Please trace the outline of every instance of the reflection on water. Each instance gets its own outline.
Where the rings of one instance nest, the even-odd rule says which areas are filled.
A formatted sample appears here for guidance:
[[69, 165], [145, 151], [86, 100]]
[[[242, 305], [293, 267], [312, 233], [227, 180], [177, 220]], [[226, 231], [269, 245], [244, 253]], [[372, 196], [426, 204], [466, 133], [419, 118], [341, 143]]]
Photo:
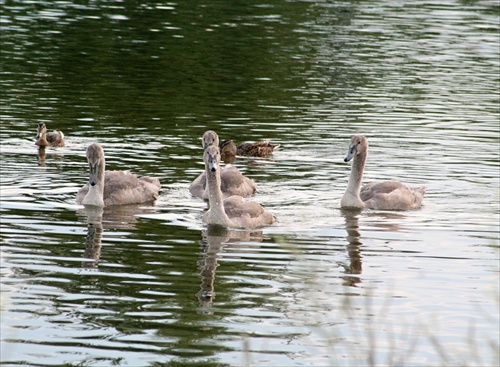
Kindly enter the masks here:
[[47, 164], [45, 164], [46, 154], [45, 147], [39, 147], [38, 150], [38, 164], [43, 167]]
[[102, 218], [104, 209], [99, 207], [85, 207], [84, 211], [87, 217], [87, 233], [85, 245], [85, 251], [82, 258], [92, 260], [94, 261], [82, 261], [82, 268], [97, 268], [101, 250], [101, 246], [103, 230]]
[[[1, 255], [1, 365], [228, 365], [290, 366], [313, 365], [441, 365], [498, 365], [499, 188], [498, 89], [499, 47], [498, 3], [490, 0], [440, 3], [348, 2], [270, 1], [264, 5], [247, 2], [166, 3], [156, 2], [0, 2], [2, 32], [0, 221]], [[190, 196], [188, 186], [203, 169], [199, 138], [207, 128], [237, 142], [267, 140], [279, 142], [282, 147], [268, 159], [236, 158], [232, 163], [259, 185], [255, 198], [280, 219], [260, 232], [232, 231], [202, 226], [201, 218], [207, 204]], [[358, 132], [369, 136], [372, 153], [366, 181], [392, 179], [428, 187], [423, 209], [405, 213], [339, 210], [339, 202], [347, 183], [349, 168], [343, 161], [347, 139]], [[126, 168], [139, 174], [160, 177], [162, 192], [153, 206], [120, 206], [94, 211], [75, 205], [76, 192], [87, 182], [86, 146], [98, 140], [106, 148], [108, 170]], [[65, 132], [66, 147], [36, 149], [33, 136], [38, 121]], [[407, 355], [405, 341], [418, 341], [415, 353]], [[383, 317], [365, 306], [383, 310]]]
[[398, 232], [403, 230], [403, 226], [407, 217], [406, 215], [399, 212], [385, 212], [387, 211], [373, 212], [367, 211], [365, 214], [371, 225], [375, 229], [383, 231], [392, 232]]
[[103, 231], [102, 222], [93, 222], [95, 223], [88, 222], [88, 233], [86, 238], [85, 247], [85, 251], [83, 255], [84, 259], [90, 259], [94, 261], [88, 261], [86, 260], [82, 262], [82, 267], [87, 268], [97, 268], [101, 250], [102, 233]]
[[153, 215], [159, 211], [156, 207], [132, 204], [133, 205], [119, 205], [102, 208], [90, 206], [86, 206], [77, 210], [77, 215], [88, 223], [95, 223], [100, 222], [104, 229], [133, 229], [138, 220], [141, 215]]
[[201, 308], [207, 308], [211, 306], [215, 297], [214, 283], [216, 268], [218, 267], [217, 258], [218, 253], [221, 251], [224, 243], [220, 237], [213, 236], [205, 243], [201, 242], [203, 254], [203, 260], [198, 261], [198, 266], [201, 270], [200, 274], [202, 281], [200, 290], [197, 294]]
[[361, 283], [361, 278], [356, 275], [362, 274], [362, 258], [360, 246], [362, 245], [359, 221], [359, 216], [362, 210], [346, 209], [342, 209], [342, 215], [345, 220], [345, 227], [347, 234], [346, 238], [348, 243], [347, 246], [347, 251], [350, 262], [345, 268], [346, 273], [352, 275], [343, 277], [345, 281], [344, 285], [354, 286], [359, 283]]
[[87, 268], [97, 268], [99, 259], [101, 252], [101, 245], [104, 227], [108, 230], [113, 229], [134, 229], [137, 220], [137, 216], [146, 214], [150, 215], [159, 212], [153, 207], [143, 207], [139, 205], [122, 205], [103, 208], [91, 206], [86, 206], [82, 209], [77, 210], [78, 216], [86, 219], [87, 227], [87, 232], [85, 244], [85, 250], [83, 256], [86, 259], [91, 259], [94, 261], [86, 261], [82, 262], [82, 267]]
[[259, 231], [230, 230], [219, 226], [209, 225], [202, 233], [202, 239], [200, 243], [203, 254], [203, 260], [198, 261], [198, 266], [201, 270], [200, 274], [202, 281], [200, 290], [197, 294], [201, 307], [206, 308], [211, 307], [215, 297], [214, 282], [216, 270], [218, 266], [217, 259], [220, 253], [222, 252], [225, 245], [233, 243], [248, 242], [246, 241], [258, 242], [263, 240], [263, 233]]

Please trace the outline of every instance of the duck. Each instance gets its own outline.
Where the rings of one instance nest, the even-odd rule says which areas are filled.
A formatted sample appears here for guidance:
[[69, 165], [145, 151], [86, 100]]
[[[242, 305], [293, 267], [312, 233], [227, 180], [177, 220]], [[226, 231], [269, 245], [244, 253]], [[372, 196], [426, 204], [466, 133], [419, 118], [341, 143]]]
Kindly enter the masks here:
[[241, 196], [237, 195], [232, 195], [224, 199], [221, 189], [221, 168], [220, 164], [221, 156], [218, 146], [209, 146], [204, 152], [204, 160], [209, 196], [209, 208], [203, 217], [203, 222], [208, 225], [216, 225], [231, 228], [251, 229], [273, 224], [276, 220], [272, 213], [267, 210], [255, 201], [247, 200]]
[[397, 181], [388, 181], [369, 183], [361, 188], [361, 184], [368, 153], [368, 140], [362, 135], [354, 135], [351, 139], [347, 155], [344, 159], [345, 163], [353, 160], [350, 176], [346, 190], [341, 200], [341, 207], [345, 208], [347, 207], [360, 209], [365, 208], [380, 210], [397, 210], [404, 211], [417, 209], [421, 207], [426, 190], [425, 186], [413, 188], [408, 187], [402, 183]]
[[88, 205], [99, 207], [107, 207], [115, 205], [136, 204], [151, 202], [157, 199], [161, 186], [159, 179], [146, 176], [139, 177], [128, 171], [105, 171], [105, 156], [103, 148], [97, 143], [91, 143], [86, 150], [86, 155], [90, 171], [88, 184], [82, 187], [77, 194], [76, 203], [87, 206]]
[[64, 135], [62, 131], [53, 130], [53, 132], [47, 133], [47, 129], [45, 123], [41, 122], [38, 125], [35, 145], [42, 147], [50, 146], [55, 147], [64, 147], [65, 144], [64, 139]]
[[[221, 170], [221, 188], [224, 197], [228, 197], [232, 195], [238, 195], [244, 197], [252, 196], [256, 191], [256, 186], [253, 180], [245, 176], [235, 166], [227, 165]], [[208, 190], [206, 171], [203, 171], [191, 184], [189, 188], [190, 193], [195, 197], [198, 197], [207, 200], [209, 195]], [[202, 137], [202, 143], [204, 151], [211, 146], [219, 147], [219, 137], [213, 130], [207, 130]]]
[[224, 140], [220, 146], [221, 155], [224, 157], [230, 156], [234, 156], [261, 157], [269, 157], [281, 144], [274, 144], [267, 141], [256, 142], [250, 143], [245, 143], [237, 145], [231, 140]]

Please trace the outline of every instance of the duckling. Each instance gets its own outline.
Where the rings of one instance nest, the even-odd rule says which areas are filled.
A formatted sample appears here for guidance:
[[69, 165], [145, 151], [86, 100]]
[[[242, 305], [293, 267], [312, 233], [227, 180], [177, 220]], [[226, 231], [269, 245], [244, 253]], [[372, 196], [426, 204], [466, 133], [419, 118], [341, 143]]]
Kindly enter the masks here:
[[267, 157], [273, 154], [273, 153], [281, 144], [273, 144], [266, 141], [250, 143], [244, 143], [237, 146], [232, 140], [225, 140], [221, 143], [220, 148], [221, 154], [223, 157], [228, 156], [242, 156], [263, 157]]
[[146, 176], [139, 177], [127, 171], [105, 171], [105, 157], [103, 148], [98, 143], [93, 143], [87, 149], [86, 154], [89, 165], [89, 183], [82, 187], [79, 191], [76, 198], [76, 204], [89, 205], [100, 207], [106, 207], [114, 205], [132, 204], [136, 204], [154, 201], [158, 197], [161, 186], [159, 179]]
[[64, 147], [65, 144], [64, 139], [64, 134], [60, 131], [54, 130], [53, 132], [47, 133], [47, 129], [45, 123], [39, 122], [37, 129], [37, 137], [36, 135], [37, 140], [34, 144], [43, 147], [47, 146], [58, 147]]
[[361, 184], [368, 152], [368, 141], [363, 135], [356, 135], [352, 137], [347, 156], [343, 160], [347, 162], [354, 158], [347, 187], [345, 192], [341, 200], [341, 207], [366, 208], [381, 210], [408, 210], [417, 209], [421, 207], [424, 195], [426, 191], [426, 187], [410, 188], [397, 181], [386, 181], [368, 184], [361, 188]]

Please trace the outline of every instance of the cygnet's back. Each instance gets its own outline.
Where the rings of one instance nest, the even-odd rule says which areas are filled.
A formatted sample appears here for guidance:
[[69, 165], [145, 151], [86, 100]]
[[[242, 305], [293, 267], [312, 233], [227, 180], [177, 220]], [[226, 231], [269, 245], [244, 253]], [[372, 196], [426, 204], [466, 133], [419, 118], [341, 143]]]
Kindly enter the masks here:
[[105, 158], [103, 149], [99, 144], [95, 143], [89, 146], [86, 153], [90, 171], [89, 178], [89, 182], [78, 192], [76, 200], [77, 204], [100, 206], [106, 206], [130, 204], [135, 204], [154, 201], [158, 197], [161, 186], [158, 179], [147, 176], [139, 177], [128, 171], [105, 171]]
[[109, 171], [105, 173], [104, 190], [104, 200], [105, 206], [129, 204], [135, 204], [153, 201], [157, 199], [161, 187], [159, 179], [146, 176], [139, 177], [134, 174], [127, 171]]

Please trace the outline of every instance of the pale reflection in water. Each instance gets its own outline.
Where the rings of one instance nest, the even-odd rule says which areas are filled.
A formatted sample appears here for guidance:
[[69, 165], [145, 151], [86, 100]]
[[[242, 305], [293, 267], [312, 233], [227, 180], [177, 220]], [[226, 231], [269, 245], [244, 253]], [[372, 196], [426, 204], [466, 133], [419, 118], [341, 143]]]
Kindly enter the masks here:
[[402, 230], [401, 224], [404, 223], [404, 219], [408, 217], [400, 212], [380, 211], [373, 212], [368, 212], [367, 216], [375, 227], [379, 228], [385, 232], [397, 232]]
[[362, 273], [362, 258], [360, 248], [362, 244], [361, 239], [361, 234], [359, 228], [359, 216], [362, 210], [354, 209], [342, 209], [341, 212], [345, 220], [345, 228], [347, 232], [346, 238], [348, 243], [346, 247], [350, 263], [347, 265], [343, 265], [346, 273], [348, 275], [343, 277], [344, 281], [344, 285], [351, 286], [355, 286], [359, 283], [361, 283], [361, 279], [358, 275]]
[[[362, 246], [359, 222], [359, 218], [363, 211], [359, 209], [345, 208], [340, 211], [345, 220], [345, 227], [347, 234], [346, 238], [348, 243], [346, 247], [349, 259], [349, 264], [340, 264], [345, 268], [345, 273], [350, 275], [343, 277], [345, 284], [343, 285], [354, 286], [361, 282], [361, 278], [358, 275], [362, 274], [362, 263], [361, 246]], [[397, 232], [401, 230], [401, 223], [406, 216], [399, 213], [380, 211], [362, 213], [365, 217], [370, 219], [371, 224], [385, 232]]]
[[200, 302], [201, 308], [207, 308], [211, 307], [215, 297], [214, 282], [216, 270], [218, 266], [217, 258], [219, 254], [223, 249], [226, 244], [234, 243], [238, 243], [242, 241], [247, 241], [260, 242], [264, 239], [262, 231], [246, 231], [230, 230], [220, 226], [210, 225], [206, 229], [202, 231], [202, 239], [200, 243], [203, 254], [203, 259], [197, 262], [200, 269], [201, 283], [200, 290], [196, 295]]
[[87, 233], [85, 245], [85, 251], [83, 255], [84, 260], [82, 263], [82, 268], [97, 268], [101, 252], [102, 237], [104, 228], [109, 229], [130, 229], [134, 228], [137, 221], [137, 214], [151, 214], [157, 212], [156, 208], [150, 207], [142, 207], [138, 205], [124, 205], [120, 206], [113, 206], [106, 208], [88, 206], [78, 210], [77, 214], [86, 219], [87, 225]]
[[82, 268], [98, 268], [98, 261], [100, 257], [103, 228], [102, 220], [104, 209], [99, 207], [85, 207], [83, 210], [87, 217], [87, 233], [85, 245], [85, 250], [83, 256], [86, 260], [82, 262]]

